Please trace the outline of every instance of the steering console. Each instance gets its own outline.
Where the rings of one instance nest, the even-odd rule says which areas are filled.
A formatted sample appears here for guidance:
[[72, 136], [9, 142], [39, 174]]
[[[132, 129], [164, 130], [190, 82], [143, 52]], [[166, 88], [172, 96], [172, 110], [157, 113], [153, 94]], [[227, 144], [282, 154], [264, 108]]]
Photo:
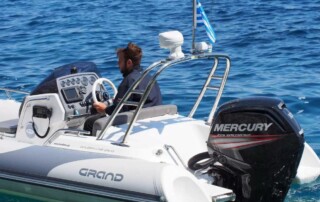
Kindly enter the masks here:
[[[96, 73], [92, 72], [84, 72], [80, 73], [70, 74], [56, 79], [57, 86], [60, 99], [64, 109], [65, 109], [65, 118], [69, 127], [74, 126], [81, 125], [87, 116], [91, 115], [92, 105], [93, 102], [102, 101], [109, 98], [109, 94], [107, 89], [112, 89], [113, 97], [116, 95], [117, 91], [114, 85], [110, 80], [98, 77]], [[106, 88], [103, 84], [105, 81], [110, 87]], [[99, 98], [97, 100], [97, 93]]]

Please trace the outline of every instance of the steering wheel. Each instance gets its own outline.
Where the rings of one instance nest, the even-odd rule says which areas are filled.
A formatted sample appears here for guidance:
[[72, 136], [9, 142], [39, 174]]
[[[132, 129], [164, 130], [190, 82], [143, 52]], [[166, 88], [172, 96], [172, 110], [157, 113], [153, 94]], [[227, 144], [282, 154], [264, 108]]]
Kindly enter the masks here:
[[109, 79], [104, 78], [101, 78], [97, 79], [94, 83], [92, 87], [92, 98], [94, 102], [98, 102], [97, 99], [96, 92], [95, 94], [98, 83], [100, 85], [104, 84], [102, 83], [105, 82], [112, 88], [113, 92], [114, 93], [112, 98], [114, 99], [117, 93], [117, 90], [115, 86]]

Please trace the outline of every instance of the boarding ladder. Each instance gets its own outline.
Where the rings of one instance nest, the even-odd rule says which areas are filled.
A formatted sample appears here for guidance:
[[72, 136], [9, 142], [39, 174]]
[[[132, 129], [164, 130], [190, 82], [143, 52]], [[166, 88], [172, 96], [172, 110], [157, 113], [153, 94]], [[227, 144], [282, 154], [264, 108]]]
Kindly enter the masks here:
[[[166, 69], [177, 64], [192, 60], [205, 59], [214, 59], [214, 63], [212, 67], [209, 75], [188, 117], [192, 117], [197, 109], [205, 93], [208, 89], [217, 91], [217, 95], [212, 109], [208, 119], [208, 124], [211, 121], [219, 101], [222, 94], [223, 89], [225, 85], [229, 71], [231, 62], [229, 57], [225, 55], [221, 54], [205, 53], [201, 53], [203, 54], [189, 55], [182, 58], [170, 60], [163, 60], [156, 62], [152, 64], [144, 71], [139, 79], [129, 88], [127, 92], [122, 99], [118, 104], [113, 112], [110, 116], [105, 125], [98, 136], [97, 135], [97, 140], [102, 140], [103, 136], [107, 131], [112, 124], [116, 117], [124, 106], [136, 106], [133, 116], [129, 123], [128, 127], [122, 140], [121, 143], [114, 143], [122, 146], [126, 146], [126, 141], [127, 137], [131, 132], [133, 125], [136, 121], [143, 106], [155, 83], [158, 76]], [[143, 80], [152, 70], [156, 71], [151, 78], [145, 90], [141, 90], [137, 89], [139, 85]], [[225, 59], [226, 63], [224, 72], [223, 76], [215, 76], [214, 74], [217, 69], [219, 60]], [[141, 95], [140, 101], [138, 102], [129, 101], [130, 95]], [[209, 86], [212, 79], [220, 80], [220, 84], [217, 86]]]

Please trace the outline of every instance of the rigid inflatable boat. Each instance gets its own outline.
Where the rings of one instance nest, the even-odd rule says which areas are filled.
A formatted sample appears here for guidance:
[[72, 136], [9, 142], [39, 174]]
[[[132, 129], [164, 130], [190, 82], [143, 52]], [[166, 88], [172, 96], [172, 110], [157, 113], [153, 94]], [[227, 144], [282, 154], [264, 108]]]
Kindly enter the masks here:
[[[169, 58], [151, 64], [130, 89], [111, 115], [97, 120], [91, 133], [83, 130], [83, 123], [92, 113], [92, 101], [106, 101], [117, 93], [111, 78], [101, 78], [95, 64], [90, 62], [77, 62], [57, 68], [30, 93], [23, 95], [21, 91], [5, 88], [0, 88], [9, 98], [0, 100], [0, 186], [2, 190], [42, 198], [64, 201], [193, 201], [283, 201], [292, 183], [309, 183], [317, 179], [320, 174], [320, 160], [312, 149], [304, 140], [303, 131], [282, 100], [268, 97], [254, 97], [237, 99], [218, 106], [228, 75], [231, 63], [227, 55], [214, 53], [196, 52], [190, 55], [184, 55], [179, 47], [174, 49]], [[203, 87], [188, 116], [180, 116], [177, 105], [165, 105], [143, 108], [146, 99], [159, 75], [166, 70], [189, 61], [198, 64], [200, 69], [203, 63], [197, 61], [214, 61], [205, 81], [197, 83]], [[216, 92], [212, 99], [213, 105], [207, 120], [197, 119], [193, 117], [207, 91]], [[160, 35], [162, 47], [180, 46], [182, 41], [177, 32], [168, 32]], [[152, 78], [146, 89], [136, 89], [139, 84], [148, 73]], [[122, 107], [128, 105], [137, 107], [134, 111], [121, 112]], [[21, 103], [12, 99], [13, 94], [21, 94], [24, 98]], [[131, 95], [140, 95], [140, 102], [128, 101]]]

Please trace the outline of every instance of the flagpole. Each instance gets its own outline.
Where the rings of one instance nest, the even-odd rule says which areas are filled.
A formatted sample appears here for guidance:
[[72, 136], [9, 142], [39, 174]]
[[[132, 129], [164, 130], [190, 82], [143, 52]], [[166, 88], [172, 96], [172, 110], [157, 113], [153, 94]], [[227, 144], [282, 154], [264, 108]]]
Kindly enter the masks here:
[[197, 20], [196, 11], [197, 7], [196, 9], [196, 0], [193, 0], [193, 22], [192, 37], [192, 50], [191, 52], [193, 53], [195, 49], [195, 39], [196, 23], [197, 23], [196, 20]]

